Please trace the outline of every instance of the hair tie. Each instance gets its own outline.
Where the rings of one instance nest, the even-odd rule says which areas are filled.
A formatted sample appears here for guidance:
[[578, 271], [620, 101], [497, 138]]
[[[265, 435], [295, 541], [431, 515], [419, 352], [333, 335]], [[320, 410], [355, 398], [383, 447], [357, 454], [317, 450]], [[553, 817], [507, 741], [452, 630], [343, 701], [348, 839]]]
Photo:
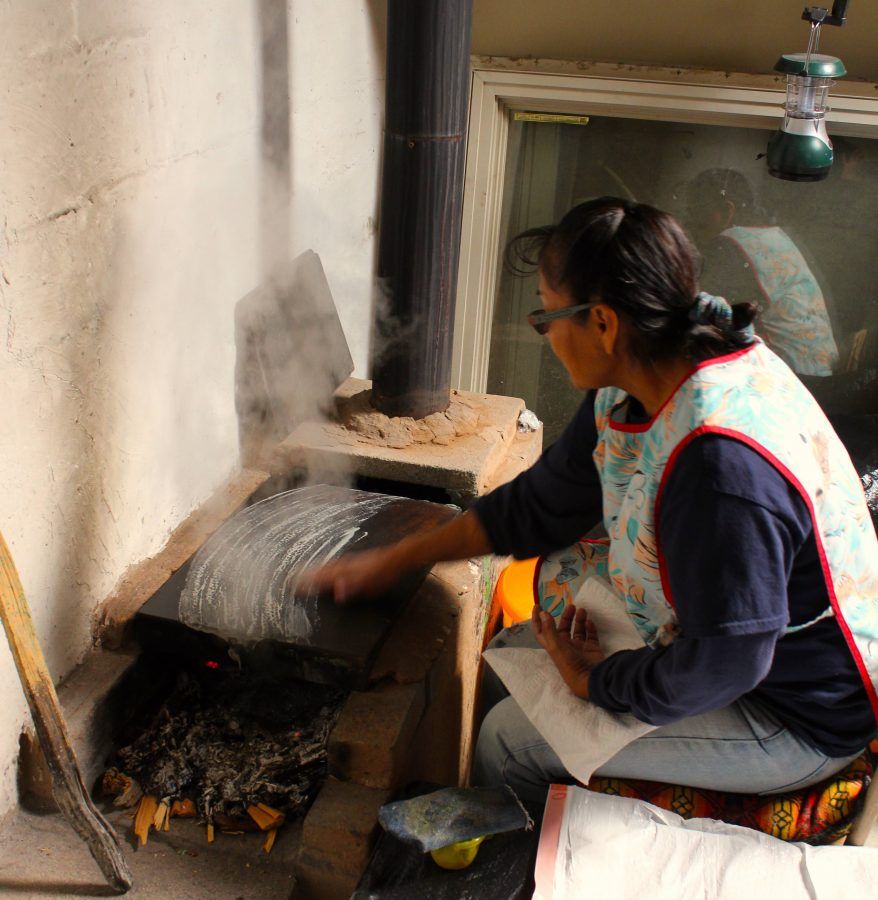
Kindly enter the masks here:
[[693, 305], [689, 311], [689, 319], [696, 324], [705, 325], [716, 325], [725, 330], [731, 329], [733, 320], [732, 308], [726, 299], [720, 296], [711, 295], [705, 292], [698, 292]]

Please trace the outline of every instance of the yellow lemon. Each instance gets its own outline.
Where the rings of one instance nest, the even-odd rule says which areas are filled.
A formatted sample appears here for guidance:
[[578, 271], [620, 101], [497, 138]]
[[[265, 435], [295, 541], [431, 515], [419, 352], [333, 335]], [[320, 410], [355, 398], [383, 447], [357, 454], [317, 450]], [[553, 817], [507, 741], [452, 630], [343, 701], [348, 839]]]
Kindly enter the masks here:
[[433, 859], [440, 867], [447, 869], [462, 869], [468, 867], [476, 857], [479, 846], [486, 836], [480, 836], [468, 840], [459, 842], [430, 851]]

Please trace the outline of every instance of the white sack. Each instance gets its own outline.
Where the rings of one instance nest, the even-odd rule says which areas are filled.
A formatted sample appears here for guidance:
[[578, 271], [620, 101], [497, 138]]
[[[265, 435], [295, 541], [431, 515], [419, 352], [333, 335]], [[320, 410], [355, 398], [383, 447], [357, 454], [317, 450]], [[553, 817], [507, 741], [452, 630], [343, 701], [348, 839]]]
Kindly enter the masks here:
[[585, 897], [610, 897], [619, 900], [696, 900], [852, 900], [878, 896], [878, 849], [853, 847], [813, 847], [799, 843], [788, 843], [753, 830], [708, 819], [683, 820], [680, 816], [642, 801], [592, 793], [577, 787], [552, 787], [542, 830], [537, 864], [535, 900], [580, 900]]

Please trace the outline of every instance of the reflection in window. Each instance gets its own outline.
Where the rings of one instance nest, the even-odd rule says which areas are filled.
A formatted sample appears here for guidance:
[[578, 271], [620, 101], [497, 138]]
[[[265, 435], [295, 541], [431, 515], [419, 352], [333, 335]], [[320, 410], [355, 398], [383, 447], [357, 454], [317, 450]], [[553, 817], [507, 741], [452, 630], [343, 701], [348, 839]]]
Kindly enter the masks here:
[[[503, 244], [523, 229], [557, 221], [571, 206], [595, 196], [613, 195], [648, 203], [670, 211], [685, 223], [703, 258], [702, 288], [736, 302], [749, 301], [758, 305], [757, 333], [798, 373], [829, 415], [878, 413], [878, 206], [870, 199], [878, 187], [878, 140], [843, 138], [835, 139], [836, 161], [827, 181], [809, 184], [780, 181], [769, 176], [762, 158], [768, 134], [764, 130], [592, 117], [587, 125], [510, 122], [501, 237]], [[522, 397], [545, 423], [547, 444], [558, 435], [581, 400], [548, 345], [527, 326], [523, 317], [537, 305], [536, 278], [518, 279], [502, 273], [494, 311], [488, 391]]]

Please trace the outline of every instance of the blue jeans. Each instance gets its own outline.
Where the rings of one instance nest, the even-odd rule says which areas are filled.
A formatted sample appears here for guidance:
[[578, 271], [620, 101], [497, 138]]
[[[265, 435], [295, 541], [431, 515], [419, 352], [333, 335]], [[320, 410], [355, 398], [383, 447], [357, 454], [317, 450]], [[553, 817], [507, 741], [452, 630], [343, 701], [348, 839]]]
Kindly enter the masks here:
[[[596, 775], [640, 779], [739, 793], [768, 794], [790, 791], [819, 783], [842, 769], [859, 754], [842, 758], [828, 757], [796, 736], [765, 710], [743, 698], [725, 708], [694, 716], [658, 728], [634, 741], [597, 770]], [[503, 687], [498, 677], [486, 666], [482, 696], [487, 713], [479, 733], [471, 780], [474, 785], [509, 784], [528, 806], [536, 808], [544, 802], [547, 784], [573, 781], [560, 760]], [[537, 647], [529, 623], [503, 630], [491, 643], [491, 647]]]

